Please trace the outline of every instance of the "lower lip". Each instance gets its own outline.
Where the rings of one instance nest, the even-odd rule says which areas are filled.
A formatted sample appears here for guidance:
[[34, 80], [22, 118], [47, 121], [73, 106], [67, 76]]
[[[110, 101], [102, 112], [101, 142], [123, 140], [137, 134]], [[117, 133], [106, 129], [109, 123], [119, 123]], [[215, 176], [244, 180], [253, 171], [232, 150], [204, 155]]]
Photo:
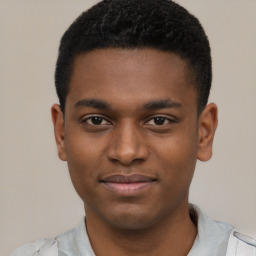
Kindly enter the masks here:
[[129, 183], [118, 183], [104, 182], [103, 184], [111, 191], [121, 196], [126, 196], [126, 197], [130, 196], [134, 196], [147, 189], [151, 186], [152, 186], [154, 182], [153, 181], [151, 182], [147, 182]]

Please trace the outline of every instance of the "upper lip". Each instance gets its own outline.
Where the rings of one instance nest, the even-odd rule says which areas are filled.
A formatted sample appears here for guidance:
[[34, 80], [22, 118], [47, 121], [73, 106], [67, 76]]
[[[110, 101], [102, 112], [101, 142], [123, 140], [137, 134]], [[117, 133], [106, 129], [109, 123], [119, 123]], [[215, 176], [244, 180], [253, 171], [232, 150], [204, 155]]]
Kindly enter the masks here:
[[156, 180], [156, 179], [150, 177], [145, 175], [139, 174], [126, 175], [118, 174], [114, 174], [116, 175], [111, 175], [106, 177], [101, 180], [102, 182], [117, 183], [131, 183], [148, 182], [152, 182]]

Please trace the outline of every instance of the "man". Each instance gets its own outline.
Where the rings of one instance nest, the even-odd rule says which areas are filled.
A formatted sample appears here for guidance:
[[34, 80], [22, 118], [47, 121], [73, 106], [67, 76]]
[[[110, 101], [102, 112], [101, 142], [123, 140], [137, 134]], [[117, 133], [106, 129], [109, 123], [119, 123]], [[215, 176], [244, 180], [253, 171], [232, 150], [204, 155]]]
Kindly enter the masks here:
[[99, 3], [83, 14], [73, 23], [63, 36], [61, 41], [55, 76], [56, 87], [60, 105], [55, 104], [52, 108], [52, 116], [59, 158], [67, 162], [74, 187], [84, 203], [86, 217], [77, 228], [49, 240], [41, 240], [25, 245], [12, 254], [15, 255], [121, 255], [167, 255], [188, 256], [256, 255], [255, 241], [235, 231], [231, 225], [211, 220], [202, 213], [199, 208], [188, 203], [189, 189], [197, 160], [206, 161], [211, 158], [213, 138], [217, 124], [217, 108], [215, 104], [207, 104], [211, 83], [211, 59], [209, 43], [202, 27], [197, 19], [180, 6], [168, 0], [107, 0]]

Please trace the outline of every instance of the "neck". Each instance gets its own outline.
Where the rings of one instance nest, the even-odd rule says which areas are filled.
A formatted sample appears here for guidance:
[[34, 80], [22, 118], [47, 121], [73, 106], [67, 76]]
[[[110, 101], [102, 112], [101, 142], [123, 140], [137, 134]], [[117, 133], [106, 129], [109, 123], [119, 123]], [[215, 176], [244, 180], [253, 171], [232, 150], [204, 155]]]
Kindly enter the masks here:
[[186, 256], [189, 252], [194, 242], [197, 233], [197, 229], [190, 217], [188, 206], [187, 203], [185, 210], [173, 214], [167, 218], [147, 228], [138, 230], [125, 230], [114, 227], [106, 223], [95, 216], [95, 213], [91, 213], [90, 210], [87, 210], [86, 223], [88, 233], [91, 244], [94, 251], [97, 256], [105, 256], [112, 255], [127, 256], [148, 255], [146, 256], [160, 255], [167, 256], [171, 255]]

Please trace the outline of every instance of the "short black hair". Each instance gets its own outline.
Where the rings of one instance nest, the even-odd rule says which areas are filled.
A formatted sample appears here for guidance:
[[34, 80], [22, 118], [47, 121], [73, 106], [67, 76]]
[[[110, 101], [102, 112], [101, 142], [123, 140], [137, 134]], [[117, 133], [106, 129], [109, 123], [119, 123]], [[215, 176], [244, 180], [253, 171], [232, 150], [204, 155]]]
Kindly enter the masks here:
[[74, 60], [79, 54], [97, 49], [110, 48], [124, 48], [128, 49], [141, 48], [150, 48], [170, 52], [176, 54], [186, 61], [193, 78], [195, 88], [198, 95], [198, 111], [200, 112], [205, 106], [208, 100], [212, 78], [212, 65], [210, 47], [208, 39], [198, 19], [178, 4], [170, 0], [103, 0], [86, 11], [81, 14], [71, 25], [62, 37], [60, 44], [55, 73], [55, 83], [57, 94], [59, 98], [61, 109], [64, 114], [66, 96], [68, 94]]

